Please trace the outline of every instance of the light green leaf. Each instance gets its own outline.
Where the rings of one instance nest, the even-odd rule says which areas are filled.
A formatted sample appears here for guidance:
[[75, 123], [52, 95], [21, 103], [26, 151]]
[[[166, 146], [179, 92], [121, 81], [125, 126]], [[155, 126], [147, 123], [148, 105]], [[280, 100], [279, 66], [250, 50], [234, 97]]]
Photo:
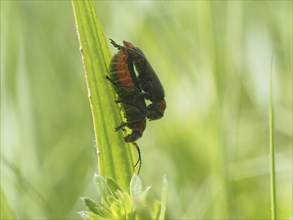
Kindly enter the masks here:
[[111, 215], [103, 208], [97, 204], [92, 200], [88, 198], [83, 198], [83, 200], [90, 211], [99, 216], [104, 217], [110, 217]]
[[95, 181], [99, 192], [101, 196], [101, 200], [106, 200], [107, 198], [107, 196], [111, 195], [111, 193], [106, 181], [103, 177], [97, 174], [95, 176]]
[[143, 187], [140, 177], [134, 173], [130, 183], [130, 193], [132, 200], [136, 200], [139, 196], [140, 192], [141, 193], [143, 189]]
[[115, 202], [111, 204], [111, 212], [115, 218], [121, 219], [125, 219], [125, 212], [123, 208], [123, 204], [120, 202]]
[[126, 217], [131, 218], [132, 214], [132, 205], [133, 205], [130, 195], [126, 192], [117, 191], [116, 195], [122, 203], [123, 207], [123, 208], [125, 212]]
[[111, 56], [108, 44], [107, 38], [104, 33], [101, 23], [97, 16], [93, 2], [90, 0], [88, 1], [72, 1], [76, 25], [84, 68], [88, 90], [89, 100], [92, 114], [98, 153], [98, 157], [99, 171], [100, 175], [114, 179], [124, 190], [128, 190], [131, 177], [134, 170], [133, 166], [134, 162], [131, 151], [132, 147], [124, 142], [123, 136], [122, 132], [115, 132], [114, 128], [122, 122], [122, 115], [117, 106], [114, 102], [115, 98], [114, 92], [110, 84], [105, 77], [107, 74]]
[[139, 201], [145, 201], [149, 191], [151, 188], [151, 186], [148, 186], [147, 188], [140, 193], [138, 197]]
[[106, 181], [110, 191], [114, 194], [115, 192], [119, 190], [120, 191], [122, 191], [120, 187], [118, 185], [114, 180], [110, 178], [106, 178]]
[[166, 207], [167, 201], [167, 196], [168, 182], [166, 176], [165, 176], [163, 180], [162, 192], [161, 199], [161, 205], [159, 219], [161, 220], [165, 218]]
[[273, 94], [273, 58], [272, 56], [270, 71], [270, 79], [269, 88], [270, 92], [269, 99], [269, 131], [270, 151], [270, 172], [271, 202], [271, 219], [276, 220], [274, 219], [278, 219], [277, 210], [277, 206], [276, 185], [276, 176], [275, 155], [275, 144], [274, 123], [274, 115]]
[[155, 200], [154, 204], [154, 208], [153, 212], [152, 219], [159, 219], [160, 211], [160, 209], [161, 205], [159, 200]]

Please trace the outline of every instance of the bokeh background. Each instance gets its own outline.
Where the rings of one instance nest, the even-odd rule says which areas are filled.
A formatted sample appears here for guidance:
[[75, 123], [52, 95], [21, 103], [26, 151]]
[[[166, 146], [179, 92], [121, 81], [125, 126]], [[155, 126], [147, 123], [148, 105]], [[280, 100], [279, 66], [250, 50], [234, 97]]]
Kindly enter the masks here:
[[[159, 197], [163, 175], [167, 176], [169, 183], [167, 217], [175, 219], [270, 219], [268, 100], [270, 64], [273, 56], [273, 71], [274, 97], [278, 216], [283, 219], [292, 219], [292, 24], [292, 1], [98, 1], [95, 5], [107, 36], [121, 43], [123, 39], [130, 41], [143, 50], [162, 81], [166, 92], [167, 108], [163, 119], [149, 123], [144, 135], [139, 141], [143, 158], [141, 177], [145, 185], [151, 185], [153, 195]], [[94, 174], [97, 170], [97, 163], [94, 151], [94, 137], [86, 86], [75, 27], [71, 1], [1, 1], [1, 187], [18, 219], [79, 218], [77, 211], [84, 210], [80, 197], [87, 196], [97, 200], [98, 196], [93, 181]]]

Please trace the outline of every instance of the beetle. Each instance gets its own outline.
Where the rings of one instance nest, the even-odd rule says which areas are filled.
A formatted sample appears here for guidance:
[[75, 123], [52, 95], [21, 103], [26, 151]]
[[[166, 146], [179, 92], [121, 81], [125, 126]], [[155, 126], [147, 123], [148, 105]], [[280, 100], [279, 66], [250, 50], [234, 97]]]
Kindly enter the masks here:
[[140, 94], [152, 103], [147, 106], [147, 118], [150, 120], [154, 120], [162, 118], [164, 114], [166, 107], [165, 94], [164, 89], [157, 75], [148, 61], [141, 49], [132, 45], [131, 42], [123, 41], [124, 46], [121, 46], [111, 39], [110, 39], [113, 46], [120, 50], [128, 51], [131, 55], [133, 62], [138, 73], [138, 80], [140, 87], [145, 92]]
[[126, 119], [126, 121], [121, 123], [119, 126], [114, 129], [117, 131], [121, 129], [125, 131], [124, 127], [127, 127], [132, 130], [131, 133], [124, 137], [124, 142], [131, 142], [135, 146], [138, 153], [138, 159], [134, 166], [135, 168], [139, 162], [138, 175], [141, 169], [142, 161], [139, 146], [134, 142], [141, 137], [146, 127], [146, 121], [147, 109], [145, 101], [143, 96], [139, 95], [142, 91], [137, 78], [134, 71], [133, 61], [132, 58], [127, 51], [119, 50], [112, 58], [109, 68], [109, 76], [105, 76], [112, 84], [119, 99], [114, 102], [120, 103]]
[[132, 60], [128, 53], [120, 49], [113, 57], [110, 63], [110, 75], [105, 77], [111, 82], [114, 87], [115, 91], [118, 96], [118, 100], [116, 100], [116, 103], [121, 103], [122, 110], [124, 111], [124, 117], [126, 118], [126, 122], [122, 122], [119, 126], [114, 129], [117, 131], [122, 129], [126, 126], [131, 129], [132, 129], [132, 133], [125, 137], [124, 138], [125, 142], [133, 142], [141, 137], [146, 127], [146, 117], [147, 109], [145, 101], [143, 97], [136, 94], [142, 93], [134, 71]]

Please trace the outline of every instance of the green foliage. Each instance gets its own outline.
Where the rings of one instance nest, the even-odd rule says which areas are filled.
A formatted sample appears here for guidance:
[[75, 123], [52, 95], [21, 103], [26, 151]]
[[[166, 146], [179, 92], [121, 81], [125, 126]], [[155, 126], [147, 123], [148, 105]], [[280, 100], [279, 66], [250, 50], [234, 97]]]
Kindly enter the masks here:
[[269, 99], [269, 129], [270, 149], [270, 174], [271, 194], [271, 218], [272, 220], [276, 220], [277, 218], [277, 207], [276, 188], [276, 175], [275, 168], [276, 170], [275, 163], [275, 151], [274, 136], [275, 138], [274, 129], [275, 129], [274, 124], [274, 115], [273, 94], [273, 57], [272, 59], [270, 69], [270, 84], [269, 88], [270, 92]]
[[[160, 214], [159, 215], [159, 219], [161, 220], [165, 218], [165, 214], [167, 205], [167, 190], [168, 185], [167, 185], [168, 183], [166, 177], [163, 179], [163, 184], [162, 191], [160, 207], [160, 212], [156, 212]], [[157, 216], [155, 211], [154, 214], [153, 218], [154, 220], [156, 216]]]
[[[108, 118], [114, 117], [114, 107], [110, 108], [103, 108], [103, 106], [111, 106], [114, 97], [107, 95], [107, 91], [109, 86], [105, 86], [105, 75], [109, 61], [109, 51], [104, 33], [101, 25], [95, 13], [95, 9], [91, 1], [83, 2], [73, 1], [73, 5], [81, 48], [89, 93], [91, 107], [99, 149], [99, 153], [98, 157], [100, 174], [95, 177], [97, 187], [101, 197], [100, 205], [97, 205], [93, 200], [86, 198], [83, 199], [90, 212], [79, 212], [84, 219], [133, 219], [138, 217], [149, 218], [152, 216], [158, 216], [158, 219], [164, 219], [166, 207], [166, 180], [164, 180], [164, 185], [161, 207], [159, 215], [153, 212], [158, 212], [158, 209], [151, 210], [152, 206], [148, 206], [146, 201], [150, 186], [143, 190], [143, 184], [138, 176], [134, 174], [130, 182], [129, 192], [125, 187], [129, 184], [127, 176], [128, 172], [133, 172], [133, 164], [126, 161], [130, 150], [124, 142], [120, 147], [112, 144], [113, 142], [112, 128], [115, 126], [114, 121], [108, 120]], [[121, 143], [122, 137], [116, 136], [120, 138], [116, 143]], [[108, 161], [115, 161], [110, 164]], [[103, 129], [107, 131], [99, 131]]]
[[99, 175], [95, 175], [95, 180], [100, 196], [100, 203], [98, 204], [92, 200], [88, 198], [82, 198], [87, 207], [89, 211], [83, 211], [78, 213], [86, 220], [105, 219], [164, 219], [166, 207], [166, 195], [167, 181], [165, 177], [163, 181], [162, 198], [161, 203], [156, 200], [153, 205], [147, 199], [149, 192], [150, 187], [144, 188], [141, 179], [135, 173], [131, 180], [130, 185], [129, 194], [128, 191], [123, 191], [113, 179], [109, 178], [105, 178]]
[[108, 72], [108, 66], [110, 62], [110, 53], [105, 35], [101, 24], [96, 14], [94, 5], [92, 1], [72, 1], [74, 12], [77, 30], [87, 83], [89, 95], [89, 98], [97, 143], [97, 147], [99, 167], [99, 171], [102, 176], [110, 177], [118, 181], [123, 189], [126, 190], [132, 174], [134, 171], [130, 145], [125, 143], [121, 135], [114, 134], [114, 128], [120, 123], [122, 119], [117, 107], [114, 102], [113, 92], [111, 93], [110, 83], [105, 78]]
[[[167, 174], [169, 184], [166, 217], [172, 219], [270, 219], [270, 175], [268, 106], [270, 59], [274, 55], [273, 83], [275, 164], [277, 211], [279, 219], [292, 219], [292, 187], [293, 183], [292, 168], [292, 59], [292, 1], [95, 1], [94, 5], [106, 36], [120, 43], [126, 39], [141, 48], [158, 75], [165, 88], [167, 107], [164, 117], [160, 120], [149, 122], [142, 138], [138, 142], [144, 160], [140, 175], [146, 185], [151, 185], [153, 195], [161, 195], [161, 177]], [[17, 219], [78, 219], [77, 210], [84, 210], [84, 203], [80, 199], [81, 195], [96, 199], [96, 188], [91, 184], [93, 173], [97, 173], [97, 159], [95, 155], [95, 137], [85, 78], [74, 21], [71, 1], [0, 1], [1, 67], [1, 186], [9, 205]], [[106, 119], [116, 121], [109, 128], [112, 132], [111, 140], [119, 139], [122, 143], [111, 145], [111, 150], [118, 148], [135, 150], [133, 146], [123, 145], [122, 132], [115, 132], [113, 128], [121, 122], [120, 112], [113, 102], [114, 98], [112, 87], [105, 81], [105, 92], [112, 101], [109, 108], [113, 115]], [[116, 160], [106, 162], [124, 165], [127, 160], [131, 169], [138, 156], [129, 155], [127, 159], [120, 157]], [[106, 67], [111, 55], [117, 52], [115, 48], [109, 47], [112, 53], [108, 51], [109, 42], [100, 39], [108, 57], [100, 68]], [[124, 185], [115, 179], [123, 191], [128, 191], [133, 170]], [[152, 203], [158, 219], [161, 200]]]

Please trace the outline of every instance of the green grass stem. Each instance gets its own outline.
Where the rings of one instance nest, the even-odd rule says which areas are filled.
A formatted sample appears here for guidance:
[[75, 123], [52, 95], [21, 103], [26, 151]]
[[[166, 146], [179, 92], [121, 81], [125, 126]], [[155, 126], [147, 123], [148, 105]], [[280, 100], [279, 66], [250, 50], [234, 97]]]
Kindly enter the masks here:
[[276, 186], [275, 167], [275, 158], [274, 131], [274, 118], [273, 99], [273, 84], [272, 80], [273, 70], [273, 58], [272, 56], [270, 71], [270, 84], [269, 89], [270, 87], [269, 104], [269, 124], [270, 152], [270, 175], [271, 195], [271, 219], [273, 220], [277, 219], [277, 209], [276, 190]]
[[72, 1], [76, 25], [79, 41], [86, 79], [88, 89], [88, 93], [95, 133], [98, 156], [99, 172], [101, 176], [113, 178], [126, 192], [129, 188], [129, 183], [134, 172], [133, 164], [134, 164], [131, 151], [133, 147], [125, 143], [121, 132], [115, 132], [114, 128], [122, 122], [121, 113], [114, 102], [115, 96], [110, 84], [105, 77], [108, 72], [108, 67], [111, 58], [111, 54], [108, 45], [108, 40], [104, 33], [103, 28], [97, 16], [93, 1]]

